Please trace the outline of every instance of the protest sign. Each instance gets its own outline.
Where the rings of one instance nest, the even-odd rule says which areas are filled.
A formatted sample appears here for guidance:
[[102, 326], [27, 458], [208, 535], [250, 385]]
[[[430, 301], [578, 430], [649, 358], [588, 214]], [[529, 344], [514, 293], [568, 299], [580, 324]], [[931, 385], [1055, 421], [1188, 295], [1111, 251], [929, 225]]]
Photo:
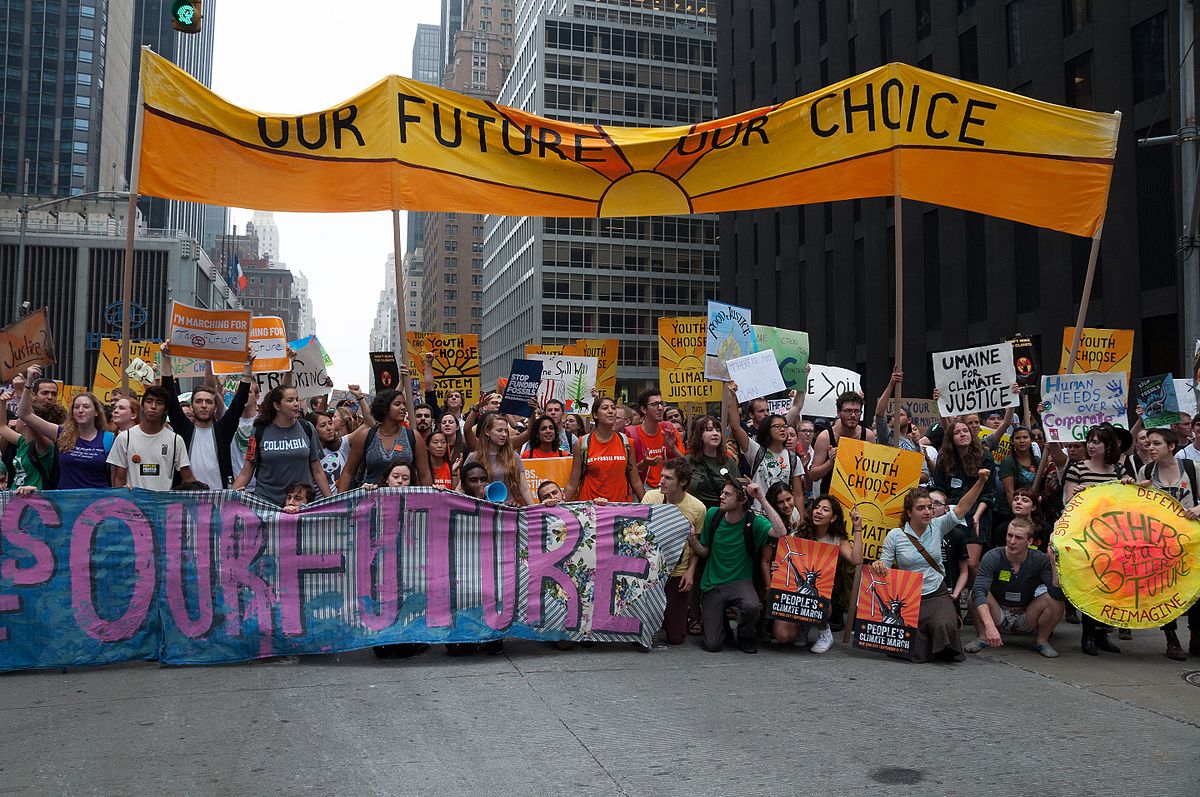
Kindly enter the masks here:
[[1175, 381], [1172, 374], [1135, 378], [1133, 385], [1133, 395], [1141, 412], [1141, 419], [1146, 429], [1169, 427], [1180, 422], [1180, 409], [1175, 387]]
[[1174, 379], [1173, 382], [1175, 387], [1176, 399], [1180, 412], [1194, 417], [1197, 413], [1198, 400], [1200, 393], [1196, 382], [1190, 379]]
[[17, 374], [22, 374], [32, 365], [48, 366], [56, 363], [54, 342], [49, 326], [47, 307], [29, 313], [0, 330], [0, 382], [9, 383]]
[[596, 357], [598, 370], [596, 385], [601, 395], [615, 398], [619, 347], [619, 341], [615, 339], [579, 339], [570, 351], [564, 353], [582, 357]]
[[737, 401], [743, 402], [785, 390], [784, 380], [778, 368], [774, 352], [768, 349], [741, 357], [732, 358], [726, 362], [729, 379], [737, 384]]
[[[121, 340], [102, 337], [91, 389], [103, 404], [108, 405], [113, 403], [112, 393], [122, 384], [121, 361]], [[129, 355], [131, 360], [137, 359], [158, 366], [161, 342], [156, 341], [129, 341]], [[129, 388], [140, 397], [145, 387], [136, 380], [129, 380]]]
[[[929, 398], [906, 398], [902, 399], [901, 405], [909, 415], [910, 421], [917, 432], [924, 432], [940, 421], [940, 417], [936, 402]], [[895, 399], [889, 399], [887, 406], [888, 415], [894, 417], [895, 409]]]
[[793, 403], [790, 397], [785, 399], [768, 399], [768, 410], [771, 415], [780, 415], [785, 416], [790, 409]]
[[880, 577], [869, 565], [863, 565], [853, 630], [853, 646], [865, 650], [890, 654], [909, 659], [913, 656], [921, 599], [922, 577], [920, 572], [889, 569], [886, 576]]
[[921, 453], [844, 437], [839, 439], [830, 493], [845, 509], [847, 529], [850, 528], [850, 510], [857, 509], [863, 518], [863, 555], [865, 560], [876, 560], [884, 538], [890, 529], [898, 527], [906, 493], [919, 484], [924, 459]]
[[1019, 405], [1019, 396], [1010, 389], [1016, 380], [1011, 343], [1002, 343], [985, 346], [937, 353], [933, 355], [934, 381], [941, 394], [938, 403], [941, 416], [946, 417], [977, 413]]
[[1055, 524], [1050, 543], [1057, 555], [1060, 582], [1068, 600], [1091, 618], [1122, 628], [1157, 628], [1181, 616], [1200, 595], [1200, 522], [1188, 518], [1183, 507], [1170, 495], [1148, 487], [1110, 483], [1091, 487], [1076, 494]]
[[550, 457], [522, 459], [526, 481], [529, 487], [530, 493], [534, 498], [535, 502], [540, 503], [537, 497], [537, 488], [543, 481], [552, 481], [565, 490], [568, 483], [573, 462], [573, 458], [568, 455], [563, 457]]
[[[1081, 333], [1080, 342], [1076, 357], [1076, 366], [1074, 371], [1079, 373], [1124, 371], [1127, 375], [1131, 371], [1134, 336], [1134, 331], [1083, 327]], [[1059, 373], [1066, 373], [1070, 349], [1074, 332], [1074, 327], [1064, 327], [1063, 344]]]
[[[675, 506], [573, 504], [515, 510], [431, 487], [352, 492], [320, 501], [293, 515], [240, 492], [162, 493], [147, 491], [50, 491], [28, 496], [0, 493], [0, 514], [8, 520], [0, 592], [0, 670], [71, 667], [152, 658], [170, 664], [227, 662], [281, 655], [337, 652], [381, 644], [475, 642], [506, 637], [636, 642], [648, 647], [663, 618], [666, 580], [692, 526]], [[466, 561], [457, 552], [473, 551]]]
[[837, 416], [836, 400], [843, 392], [855, 392], [862, 396], [861, 375], [848, 369], [832, 366], [827, 366], [810, 363], [806, 398], [803, 411], [805, 415], [827, 417]]
[[400, 383], [399, 369], [394, 352], [386, 351], [382, 352], [370, 352], [369, 356], [372, 368], [375, 394], [388, 390], [399, 389]]
[[1016, 381], [1020, 388], [1020, 393], [1029, 394], [1037, 391], [1039, 376], [1039, 370], [1035, 348], [1032, 338], [1019, 334], [1005, 340], [1012, 346], [1014, 368], [1016, 376]]
[[206, 359], [200, 359], [188, 357], [175, 357], [171, 357], [172, 375], [178, 378], [204, 378], [208, 376], [209, 365], [210, 361]]
[[[254, 354], [253, 373], [258, 374], [287, 372], [291, 366], [287, 352], [288, 346], [286, 331], [282, 318], [272, 316], [256, 316], [251, 319], [249, 338], [249, 351]], [[221, 376], [239, 374], [243, 371], [246, 354], [243, 352], [237, 362], [227, 362], [213, 361], [212, 366], [214, 374]]]
[[1090, 427], [1104, 423], [1111, 423], [1117, 427], [1127, 428], [1127, 375], [1121, 372], [1087, 373], [1064, 375], [1043, 375], [1041, 387], [1044, 431], [1048, 442], [1071, 442], [1084, 441]]
[[537, 360], [518, 359], [513, 361], [500, 406], [500, 413], [529, 417], [533, 409], [529, 402], [537, 398], [544, 363]]
[[572, 354], [574, 349], [574, 344], [526, 344], [524, 348], [526, 359], [540, 354], [553, 355]]
[[543, 362], [543, 368], [537, 398], [540, 406], [552, 399], [563, 401], [565, 412], [586, 414], [590, 413], [593, 401], [592, 392], [596, 385], [597, 358], [560, 355], [535, 355], [531, 358]]
[[297, 353], [292, 363], [292, 380], [299, 398], [304, 399], [327, 395], [333, 384], [328, 374], [319, 340], [314, 336], [309, 336], [300, 340], [291, 342], [290, 347]]
[[751, 354], [756, 351], [754, 331], [750, 309], [708, 300], [707, 306], [705, 358], [705, 378], [723, 381], [730, 381], [726, 364], [731, 359]]
[[[993, 462], [997, 465], [1001, 464], [1011, 453], [1011, 433], [1005, 432], [991, 450]], [[994, 431], [990, 428], [985, 426], [978, 431], [977, 435], [981, 441], [986, 441]]]
[[831, 615], [832, 596], [839, 555], [839, 545], [784, 535], [776, 541], [775, 564], [768, 589], [767, 604], [767, 616], [771, 619], [818, 625], [826, 623]]
[[172, 301], [167, 341], [171, 344], [171, 355], [209, 360], [238, 362], [245, 363], [250, 340], [253, 336], [251, 314], [249, 310], [212, 310], [193, 307]]
[[719, 401], [721, 397], [721, 386], [719, 382], [708, 380], [704, 375], [706, 336], [706, 320], [703, 316], [689, 317], [658, 318], [659, 385], [665, 402], [702, 402]]
[[434, 385], [425, 385], [426, 389], [435, 391], [440, 405], [445, 405], [445, 400], [451, 392], [457, 391], [462, 395], [465, 407], [470, 407], [481, 398], [479, 340], [477, 334], [449, 334], [408, 331], [407, 336], [407, 356], [411, 373], [416, 377], [424, 375], [424, 356], [426, 352], [433, 352]]
[[772, 350], [787, 390], [801, 390], [806, 381], [809, 356], [809, 337], [807, 332], [803, 332], [762, 325], [754, 325], [755, 340], [757, 351]]
[[59, 380], [54, 380], [58, 393], [57, 402], [69, 413], [71, 413], [74, 399], [87, 391], [87, 387], [66, 384]]

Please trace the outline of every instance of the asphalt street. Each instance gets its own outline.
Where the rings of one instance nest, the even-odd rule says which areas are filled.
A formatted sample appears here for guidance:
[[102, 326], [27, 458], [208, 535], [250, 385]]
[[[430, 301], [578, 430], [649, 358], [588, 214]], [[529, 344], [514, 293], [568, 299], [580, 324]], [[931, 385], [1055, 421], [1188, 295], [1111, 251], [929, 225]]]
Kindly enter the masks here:
[[1028, 640], [974, 656], [961, 665], [912, 665], [837, 645], [822, 657], [800, 649], [762, 648], [757, 655], [703, 652], [692, 637], [684, 647], [643, 652], [625, 645], [559, 651], [548, 645], [511, 640], [499, 656], [450, 657], [437, 647], [414, 659], [380, 662], [368, 651], [235, 666], [168, 668], [142, 663], [86, 670], [15, 673], [0, 678], [0, 794], [674, 795], [1187, 795], [1200, 795], [1200, 689], [1184, 677], [1200, 669], [1200, 656], [1179, 664], [1163, 658], [1160, 632], [1138, 631], [1120, 654], [1088, 658], [1078, 652], [1078, 626], [1063, 626], [1054, 639], [1063, 656], [1048, 661], [1030, 651]]

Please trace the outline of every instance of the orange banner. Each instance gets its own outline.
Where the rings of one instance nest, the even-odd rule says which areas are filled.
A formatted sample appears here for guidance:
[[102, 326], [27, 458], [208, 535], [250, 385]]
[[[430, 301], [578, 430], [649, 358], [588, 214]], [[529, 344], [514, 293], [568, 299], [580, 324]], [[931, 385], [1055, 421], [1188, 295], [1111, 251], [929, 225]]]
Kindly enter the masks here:
[[336, 212], [396, 209], [558, 217], [609, 217], [707, 213], [896, 195], [1081, 235], [1094, 235], [1104, 219], [1120, 116], [1059, 106], [898, 63], [885, 65], [793, 100], [720, 119], [678, 127], [603, 127], [548, 119], [393, 75], [333, 108], [300, 114], [263, 114], [228, 103], [162, 57], [144, 50], [140, 67], [144, 101], [138, 189], [144, 194], [217, 205], [284, 211]]
[[565, 490], [567, 484], [569, 480], [573, 461], [573, 457], [565, 457], [529, 459], [521, 459], [525, 469], [525, 475], [531, 494], [537, 503], [537, 486], [546, 480], [553, 481]]
[[[271, 316], [252, 318], [249, 336], [249, 348], [255, 355], [253, 373], [272, 373], [291, 371], [291, 363], [287, 353], [288, 346], [286, 330], [282, 318]], [[244, 366], [244, 356], [241, 363], [213, 361], [212, 366], [215, 375], [233, 375], [242, 373]]]
[[[170, 353], [175, 356], [207, 360], [229, 360], [235, 362], [244, 362], [251, 336], [251, 312], [241, 310], [214, 310], [193, 307], [176, 302], [172, 302], [167, 340], [170, 345]], [[229, 373], [240, 373], [241, 367], [237, 366]]]

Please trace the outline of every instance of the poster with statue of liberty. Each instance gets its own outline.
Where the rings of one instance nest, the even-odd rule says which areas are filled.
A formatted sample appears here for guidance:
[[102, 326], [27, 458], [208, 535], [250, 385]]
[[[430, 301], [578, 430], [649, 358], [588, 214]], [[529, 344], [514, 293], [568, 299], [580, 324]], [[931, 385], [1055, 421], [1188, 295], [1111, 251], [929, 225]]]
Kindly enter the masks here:
[[586, 415], [591, 412], [594, 400], [593, 391], [596, 386], [598, 371], [598, 359], [594, 357], [585, 357], [562, 355], [547, 355], [535, 354], [528, 358], [543, 362], [543, 370], [537, 398], [539, 405], [543, 406], [547, 401], [556, 399], [563, 402], [566, 412]]
[[705, 364], [705, 378], [730, 382], [727, 364], [729, 360], [751, 354], [757, 351], [755, 334], [751, 319], [751, 311], [746, 308], [709, 300], [708, 307]]

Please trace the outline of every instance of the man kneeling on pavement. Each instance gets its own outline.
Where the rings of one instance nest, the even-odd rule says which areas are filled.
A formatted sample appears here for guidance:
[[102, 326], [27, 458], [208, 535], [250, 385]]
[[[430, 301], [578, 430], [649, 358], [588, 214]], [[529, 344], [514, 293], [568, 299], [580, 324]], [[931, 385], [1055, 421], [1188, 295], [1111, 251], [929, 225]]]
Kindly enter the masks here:
[[1054, 658], [1060, 654], [1049, 644], [1049, 639], [1065, 612], [1065, 599], [1058, 583], [1057, 573], [1050, 556], [1039, 551], [1029, 549], [1034, 527], [1028, 522], [1018, 517], [1009, 524], [1004, 547], [991, 549], [982, 557], [972, 590], [972, 602], [975, 609], [975, 627], [980, 637], [963, 647], [968, 653], [976, 653], [988, 647], [999, 647], [1003, 645], [1002, 633], [1035, 636], [1034, 650], [1046, 658]]

